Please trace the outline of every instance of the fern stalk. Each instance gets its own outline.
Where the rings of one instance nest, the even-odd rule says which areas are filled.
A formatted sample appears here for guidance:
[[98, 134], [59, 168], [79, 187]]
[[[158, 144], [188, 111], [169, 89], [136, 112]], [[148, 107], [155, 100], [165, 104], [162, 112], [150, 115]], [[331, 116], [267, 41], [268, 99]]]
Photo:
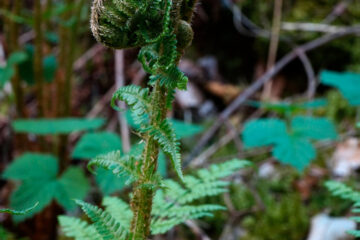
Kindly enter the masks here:
[[[132, 239], [145, 239], [150, 233], [152, 202], [154, 194], [154, 189], [143, 186], [147, 183], [150, 182], [153, 176], [156, 172], [157, 162], [159, 151], [159, 147], [153, 136], [148, 135], [146, 139], [145, 148], [143, 154], [143, 162], [141, 174], [135, 186], [134, 195], [131, 202], [131, 207], [134, 214], [131, 225]], [[152, 93], [152, 100], [151, 102], [153, 106], [151, 120], [151, 125], [155, 126], [162, 122], [165, 119], [167, 110], [166, 105], [166, 89], [160, 86], [160, 83], [158, 79]]]

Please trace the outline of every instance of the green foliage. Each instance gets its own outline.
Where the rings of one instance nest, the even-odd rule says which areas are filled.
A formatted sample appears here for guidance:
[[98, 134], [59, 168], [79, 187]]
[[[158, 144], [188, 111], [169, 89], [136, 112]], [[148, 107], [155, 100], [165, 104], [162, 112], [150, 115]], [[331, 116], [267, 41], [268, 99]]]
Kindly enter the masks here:
[[[207, 169], [200, 169], [194, 176], [184, 176], [184, 187], [172, 180], [164, 180], [162, 189], [157, 190], [153, 204], [151, 230], [153, 234], [165, 233], [173, 227], [190, 219], [196, 219], [207, 216], [212, 216], [214, 211], [225, 210], [223, 206], [212, 204], [205, 204], [197, 205], [193, 203], [208, 196], [215, 196], [227, 191], [227, 188], [230, 183], [222, 179], [230, 176], [240, 169], [250, 166], [251, 164], [246, 161], [236, 159], [217, 165], [212, 165]], [[87, 225], [86, 223], [65, 217], [65, 221], [60, 221], [60, 224], [67, 236], [73, 237], [77, 240], [79, 240], [95, 228], [98, 233], [104, 239], [108, 239], [104, 236], [113, 237], [119, 232], [126, 236], [133, 214], [129, 205], [120, 199], [113, 197], [104, 197], [102, 204], [105, 208], [105, 211], [99, 208], [81, 201], [77, 201], [87, 215], [92, 221], [94, 225]], [[76, 232], [82, 235], [77, 236]], [[89, 226], [95, 226], [90, 229]]]
[[11, 80], [11, 79], [15, 74], [15, 67], [25, 61], [26, 61], [27, 57], [25, 53], [23, 52], [13, 52], [9, 57], [7, 61], [7, 63], [5, 67], [0, 67], [0, 89], [2, 89], [7, 82]]
[[259, 108], [265, 109], [269, 111], [274, 111], [281, 114], [292, 114], [300, 112], [307, 109], [312, 109], [321, 107], [325, 107], [328, 104], [326, 99], [317, 99], [310, 101], [301, 103], [297, 103], [283, 102], [272, 103], [253, 101], [247, 101], [248, 105], [253, 106]]
[[151, 108], [149, 92], [148, 88], [143, 89], [139, 86], [129, 85], [131, 86], [126, 86], [119, 89], [113, 94], [111, 105], [116, 108], [115, 105], [116, 100], [124, 101], [129, 105], [135, 124], [140, 125], [148, 123], [148, 117], [147, 117], [150, 112]]
[[[27, 57], [25, 61], [22, 61], [19, 65], [19, 72], [20, 78], [30, 85], [34, 85], [35, 84], [34, 69], [34, 52], [35, 47], [31, 44], [27, 44], [24, 49], [26, 53]], [[49, 83], [53, 81], [55, 76], [55, 73], [58, 67], [57, 59], [55, 55], [53, 53], [43, 57], [43, 70], [44, 68], [43, 74], [44, 80]]]
[[59, 216], [59, 222], [65, 235], [65, 236], [74, 238], [78, 240], [96, 240], [101, 239], [101, 237], [97, 232], [94, 226], [90, 225], [83, 221], [79, 219], [71, 217], [65, 216]]
[[321, 81], [323, 84], [331, 86], [337, 88], [342, 94], [349, 102], [351, 105], [356, 106], [360, 105], [360, 99], [359, 95], [360, 89], [360, 74], [352, 73], [348, 72], [342, 73], [331, 71], [322, 71], [320, 75]]
[[254, 216], [250, 216], [245, 218], [242, 223], [242, 226], [248, 230], [247, 234], [240, 239], [249, 240], [275, 240], [284, 239], [285, 235], [287, 240], [293, 240], [306, 239], [306, 235], [309, 225], [309, 215], [300, 198], [297, 194], [292, 193], [280, 198], [272, 199], [266, 203], [266, 211], [260, 211]]
[[153, 193], [160, 185], [161, 181], [159, 174], [155, 171], [158, 165], [159, 147], [168, 155], [172, 162], [176, 173], [182, 179], [181, 161], [179, 143], [172, 127], [166, 119], [166, 112], [169, 107], [170, 109], [176, 87], [185, 90], [188, 78], [178, 69], [177, 64], [184, 50], [191, 42], [193, 33], [189, 24], [193, 11], [195, 1], [185, 3], [181, 1], [163, 0], [140, 2], [136, 0], [121, 1], [117, 0], [112, 1], [94, 0], [92, 5], [91, 26], [94, 37], [100, 42], [107, 46], [118, 49], [134, 47], [141, 47], [138, 58], [146, 72], [150, 74], [150, 84], [153, 88], [151, 92], [148, 88], [143, 89], [137, 86], [129, 86], [123, 87], [116, 91], [112, 99], [112, 105], [116, 110], [115, 101], [123, 101], [129, 105], [135, 125], [140, 125], [139, 133], [145, 142], [143, 154], [139, 156], [126, 155], [121, 158], [120, 153], [104, 155], [91, 161], [90, 166], [94, 165], [103, 167], [111, 170], [117, 175], [128, 174], [131, 180], [136, 180], [132, 208], [134, 212], [134, 220], [131, 225], [132, 239], [146, 239], [150, 231], [150, 212]]
[[34, 202], [39, 202], [38, 206], [26, 214], [26, 215], [14, 216], [15, 221], [21, 221], [43, 210], [52, 200], [56, 200], [60, 205], [69, 210], [74, 208], [76, 206], [71, 199], [78, 198], [84, 198], [89, 188], [88, 182], [81, 169], [74, 167], [69, 168], [60, 176], [58, 176], [58, 163], [56, 158], [51, 155], [38, 154], [32, 153], [26, 153], [15, 160], [4, 172], [2, 176], [7, 179], [22, 181], [20, 185], [12, 194], [10, 198], [10, 205], [12, 208], [19, 209], [28, 208], [33, 206]]
[[[360, 192], [356, 191], [344, 184], [340, 182], [334, 181], [329, 181], [325, 183], [325, 185], [331, 193], [332, 195], [340, 198], [344, 200], [348, 200], [354, 203], [354, 208], [352, 209], [352, 213], [357, 214], [360, 212]], [[353, 235], [355, 237], [360, 237], [360, 230], [351, 230], [353, 231], [349, 231], [349, 234]], [[358, 223], [360, 223], [360, 218], [358, 217], [354, 217], [350, 218], [352, 219]]]
[[[167, 120], [171, 123], [175, 133], [175, 134], [179, 140], [180, 139], [191, 137], [204, 131], [204, 127], [200, 125], [192, 124], [181, 121], [174, 119], [169, 119]], [[126, 111], [125, 116], [127, 121], [131, 127], [137, 130], [140, 130], [141, 126], [138, 124], [136, 124], [132, 115], [131, 111]]]
[[20, 210], [6, 209], [0, 209], [0, 213], [8, 213], [12, 215], [25, 215], [32, 211], [32, 210], [36, 208], [39, 203], [38, 202], [36, 203], [31, 207], [24, 210]]
[[121, 190], [125, 187], [128, 182], [128, 177], [126, 176], [118, 176], [113, 174], [112, 172], [105, 169], [101, 167], [98, 167], [95, 172], [95, 180], [100, 189], [105, 196], [108, 195], [112, 194], [117, 191]]
[[13, 121], [12, 126], [16, 132], [21, 133], [28, 133], [40, 135], [49, 135], [68, 134], [75, 131], [94, 130], [100, 127], [104, 124], [104, 119], [99, 118], [93, 119], [69, 118], [59, 118], [55, 119], [21, 119]]
[[273, 146], [273, 156], [283, 163], [291, 165], [301, 171], [305, 168], [316, 155], [316, 151], [311, 142], [311, 140], [335, 139], [337, 136], [335, 128], [331, 122], [325, 118], [320, 118], [297, 116], [292, 119], [290, 127], [286, 127], [286, 123], [279, 119], [260, 119], [251, 121], [245, 124], [243, 132], [243, 138], [245, 147], [252, 147]]
[[102, 202], [102, 204], [105, 208], [107, 212], [113, 216], [119, 223], [127, 229], [131, 228], [130, 227], [130, 223], [133, 216], [133, 214], [128, 204], [120, 199], [115, 197], [105, 197]]
[[150, 129], [149, 134], [154, 137], [155, 141], [157, 141], [164, 153], [165, 153], [169, 156], [172, 161], [175, 170], [180, 179], [183, 179], [183, 176], [181, 168], [181, 159], [179, 142], [178, 141], [174, 131], [167, 119], [166, 119], [158, 126], [151, 126]]
[[95, 157], [98, 155], [107, 153], [114, 150], [121, 149], [122, 143], [121, 145], [121, 140], [117, 134], [109, 132], [98, 132], [96, 133], [87, 133], [83, 135], [76, 145], [72, 154], [72, 158], [85, 159], [90, 159]]
[[128, 182], [131, 182], [137, 179], [140, 174], [141, 159], [138, 157], [130, 155], [121, 156], [120, 151], [114, 151], [109, 153], [98, 156], [90, 161], [88, 165], [90, 172], [94, 166], [103, 168], [112, 171], [114, 175], [119, 176], [119, 177], [124, 176], [128, 178]]
[[153, 217], [152, 224], [152, 234], [164, 233], [179, 224], [189, 219], [195, 219], [207, 216], [212, 216], [212, 212], [218, 210], [223, 210], [222, 206], [210, 204], [197, 205], [189, 205], [193, 202], [208, 196], [214, 196], [222, 193], [228, 191], [229, 182], [221, 179], [230, 176], [240, 169], [249, 166], [250, 162], [237, 160], [234, 160], [223, 163], [224, 164], [213, 165], [208, 169], [201, 169], [193, 176], [184, 176], [184, 187], [172, 180], [166, 180], [163, 182], [164, 190], [158, 190], [155, 196], [153, 209], [152, 213]]
[[126, 240], [128, 235], [128, 231], [114, 218], [112, 217], [110, 213], [88, 203], [78, 200], [76, 202], [82, 209], [85, 213], [91, 220], [94, 224], [93, 225], [100, 236], [105, 240], [121, 239]]

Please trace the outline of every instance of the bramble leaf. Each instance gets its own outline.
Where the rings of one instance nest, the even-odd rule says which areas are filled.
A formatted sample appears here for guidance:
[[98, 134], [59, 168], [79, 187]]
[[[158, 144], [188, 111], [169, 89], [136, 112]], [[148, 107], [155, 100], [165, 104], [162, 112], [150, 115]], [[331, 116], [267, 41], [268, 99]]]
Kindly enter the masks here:
[[109, 132], [99, 132], [95, 133], [88, 133], [84, 134], [76, 145], [72, 154], [72, 158], [85, 159], [89, 159], [94, 158], [98, 155], [121, 149], [121, 145], [122, 146], [120, 137], [117, 134]]
[[12, 124], [15, 131], [19, 133], [30, 133], [40, 135], [49, 135], [68, 134], [76, 131], [93, 130], [101, 127], [105, 123], [104, 119], [98, 118], [94, 119], [72, 118], [58, 118], [54, 119], [23, 119], [15, 120]]
[[327, 71], [322, 71], [320, 74], [321, 83], [337, 88], [342, 94], [349, 102], [351, 105], [356, 106], [360, 105], [360, 94], [359, 96], [360, 88], [360, 74], [353, 73], [347, 72], [341, 72], [329, 71], [325, 70]]

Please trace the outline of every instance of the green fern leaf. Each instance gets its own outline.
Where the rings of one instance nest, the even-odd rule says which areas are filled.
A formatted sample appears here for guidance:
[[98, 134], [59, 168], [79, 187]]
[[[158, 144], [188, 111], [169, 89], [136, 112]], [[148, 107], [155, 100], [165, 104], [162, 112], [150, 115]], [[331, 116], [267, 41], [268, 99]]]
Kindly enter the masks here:
[[107, 212], [113, 216], [124, 228], [129, 229], [130, 227], [130, 223], [133, 216], [133, 214], [131, 210], [129, 205], [120, 199], [115, 197], [105, 197], [102, 202], [102, 204], [105, 208]]
[[120, 137], [116, 134], [111, 132], [99, 132], [95, 133], [88, 133], [84, 134], [76, 145], [72, 154], [72, 158], [83, 159], [90, 159], [95, 157], [101, 154], [103, 154], [120, 149], [122, 145]]
[[93, 222], [93, 226], [95, 227], [97, 232], [101, 235], [102, 239], [107, 240], [119, 239], [120, 240], [127, 240], [128, 232], [122, 225], [107, 212], [95, 206], [77, 199], [76, 202], [82, 209], [85, 213], [91, 220]]
[[350, 200], [354, 202], [359, 202], [360, 200], [360, 193], [356, 191], [342, 183], [337, 181], [327, 181], [325, 184], [325, 185], [332, 194], [333, 195], [345, 200]]
[[154, 138], [159, 144], [164, 153], [166, 153], [170, 158], [173, 164], [175, 170], [180, 179], [183, 180], [183, 176], [181, 168], [181, 161], [180, 148], [179, 143], [173, 129], [168, 121], [168, 120], [165, 119], [159, 126], [155, 127], [156, 126], [151, 126], [150, 129], [149, 134], [154, 137]]
[[138, 124], [147, 124], [148, 120], [147, 116], [150, 112], [151, 106], [150, 102], [149, 89], [146, 88], [142, 88], [138, 86], [130, 85], [131, 86], [126, 86], [119, 89], [113, 94], [112, 100], [111, 104], [114, 109], [120, 110], [116, 106], [116, 101], [118, 100], [126, 102], [130, 108], [135, 122]]
[[141, 164], [141, 160], [139, 156], [135, 156], [127, 155], [121, 157], [120, 151], [114, 151], [107, 154], [102, 155], [98, 156], [90, 161], [88, 165], [88, 169], [93, 173], [93, 166], [101, 167], [105, 169], [110, 170], [116, 175], [120, 177], [125, 176], [129, 177], [129, 182], [135, 180], [139, 174]]
[[98, 240], [103, 238], [99, 235], [94, 226], [87, 224], [86, 222], [76, 218], [65, 216], [60, 216], [58, 217], [61, 228], [64, 233], [66, 237], [71, 237], [75, 239], [76, 240]]

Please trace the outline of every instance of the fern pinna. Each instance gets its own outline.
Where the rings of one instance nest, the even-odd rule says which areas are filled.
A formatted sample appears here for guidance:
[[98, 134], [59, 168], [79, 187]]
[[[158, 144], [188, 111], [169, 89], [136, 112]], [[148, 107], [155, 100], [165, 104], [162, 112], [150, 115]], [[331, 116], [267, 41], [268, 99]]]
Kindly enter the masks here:
[[[341, 198], [341, 199], [350, 201], [354, 203], [354, 208], [352, 209], [352, 213], [356, 214], [360, 214], [360, 192], [356, 191], [350, 187], [349, 187], [343, 183], [335, 181], [329, 181], [325, 183], [325, 185], [334, 197], [335, 196]], [[347, 232], [349, 233], [349, 234], [354, 236], [355, 237], [360, 237], [360, 230], [352, 230]], [[358, 216], [351, 217], [355, 222], [360, 223], [360, 217]]]

